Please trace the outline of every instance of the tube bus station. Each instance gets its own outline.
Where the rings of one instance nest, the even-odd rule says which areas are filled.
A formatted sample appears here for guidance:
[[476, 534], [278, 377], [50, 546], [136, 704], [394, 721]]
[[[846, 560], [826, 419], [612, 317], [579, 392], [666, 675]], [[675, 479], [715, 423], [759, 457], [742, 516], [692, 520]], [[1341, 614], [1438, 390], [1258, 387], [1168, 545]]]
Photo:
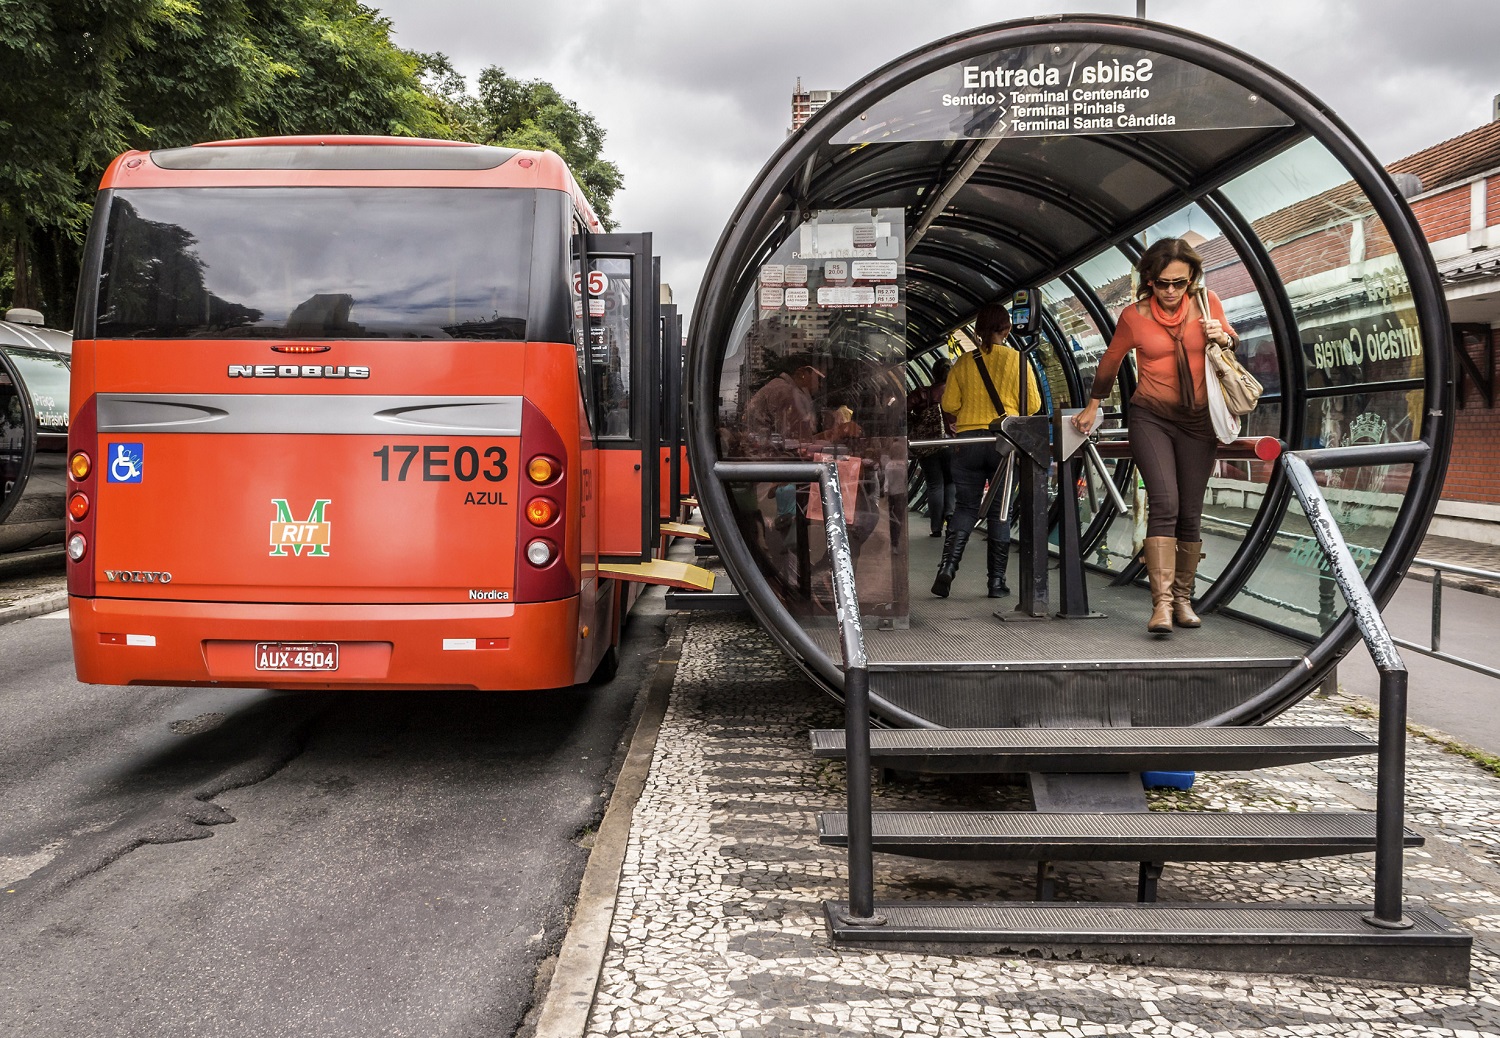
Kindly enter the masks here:
[[[1405, 674], [1378, 616], [1416, 552], [1441, 490], [1453, 418], [1448, 315], [1433, 261], [1399, 186], [1327, 107], [1274, 69], [1198, 35], [1123, 20], [1076, 17], [1015, 22], [935, 42], [872, 72], [829, 102], [774, 155], [742, 200], [712, 255], [689, 335], [689, 445], [701, 509], [736, 588], [776, 641], [817, 682], [849, 704], [848, 731], [814, 733], [814, 752], [850, 760], [850, 808], [821, 822], [823, 842], [850, 846], [850, 901], [827, 908], [835, 941], [1001, 945], [1019, 938], [985, 906], [943, 905], [921, 911], [873, 902], [867, 861], [871, 849], [916, 857], [1140, 860], [1142, 902], [1151, 902], [1160, 859], [1276, 860], [1380, 847], [1375, 914], [1362, 927], [1288, 912], [1205, 927], [1194, 953], [1231, 960], [1271, 932], [1311, 954], [1367, 956], [1384, 941], [1408, 972], [1421, 956], [1439, 974], [1468, 956], [1466, 941], [1441, 917], [1400, 910], [1401, 730]], [[1136, 465], [1127, 442], [1136, 372], [1127, 361], [1103, 408], [1104, 426], [1091, 440], [1072, 432], [1122, 310], [1138, 295], [1134, 267], [1151, 244], [1169, 237], [1192, 243], [1246, 366], [1265, 390], [1234, 441], [1220, 446], [1204, 504], [1202, 555], [1191, 594], [1203, 626], [1152, 635], [1139, 544]], [[1010, 304], [1011, 345], [1042, 400], [996, 422], [992, 438], [1008, 459], [989, 482], [1018, 518], [1008, 556], [1010, 601], [988, 596], [977, 532], [946, 596], [932, 583], [944, 544], [913, 509], [905, 390], [974, 344], [974, 315], [993, 302]], [[1165, 767], [1244, 768], [1363, 752], [1327, 733], [1258, 727], [1308, 695], [1362, 638], [1382, 670], [1382, 707], [1398, 726], [1382, 744], [1380, 833], [1367, 817], [1241, 819], [1245, 829], [1208, 836], [1213, 820], [1146, 816], [1137, 771]], [[1036, 817], [873, 817], [857, 778], [868, 760], [893, 769], [1030, 773]], [[815, 421], [787, 422], [798, 387], [823, 410]], [[1336, 953], [1307, 928], [1346, 929], [1353, 944]], [[1142, 926], [1139, 941], [1168, 924], [1134, 913], [1103, 928]], [[1057, 932], [1089, 928], [1057, 905]]]

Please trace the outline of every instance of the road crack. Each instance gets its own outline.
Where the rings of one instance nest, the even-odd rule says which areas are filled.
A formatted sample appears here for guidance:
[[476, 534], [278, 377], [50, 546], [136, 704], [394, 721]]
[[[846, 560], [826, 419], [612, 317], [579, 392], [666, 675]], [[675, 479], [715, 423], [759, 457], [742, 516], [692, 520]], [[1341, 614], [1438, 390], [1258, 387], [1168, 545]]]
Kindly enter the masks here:
[[[144, 810], [134, 812], [109, 829], [91, 836], [34, 872], [26, 881], [15, 883], [15, 895], [22, 899], [48, 897], [104, 869], [143, 845], [163, 845], [212, 837], [212, 827], [235, 822], [234, 815], [213, 800], [222, 793], [259, 784], [279, 772], [304, 752], [316, 723], [332, 705], [333, 696], [309, 708], [289, 728], [273, 736], [253, 757], [229, 766], [185, 793], [177, 794]], [[16, 903], [18, 897], [11, 897], [4, 903]]]

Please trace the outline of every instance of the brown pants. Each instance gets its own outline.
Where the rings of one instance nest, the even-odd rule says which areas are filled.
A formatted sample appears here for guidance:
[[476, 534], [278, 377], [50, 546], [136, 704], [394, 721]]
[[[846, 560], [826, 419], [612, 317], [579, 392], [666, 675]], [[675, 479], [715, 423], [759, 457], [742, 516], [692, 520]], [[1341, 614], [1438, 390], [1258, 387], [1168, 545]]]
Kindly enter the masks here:
[[1144, 481], [1148, 498], [1147, 537], [1171, 537], [1190, 542], [1201, 542], [1201, 522], [1204, 494], [1213, 469], [1217, 444], [1214, 439], [1191, 437], [1178, 426], [1138, 406], [1131, 408], [1129, 418], [1129, 440], [1135, 461]]

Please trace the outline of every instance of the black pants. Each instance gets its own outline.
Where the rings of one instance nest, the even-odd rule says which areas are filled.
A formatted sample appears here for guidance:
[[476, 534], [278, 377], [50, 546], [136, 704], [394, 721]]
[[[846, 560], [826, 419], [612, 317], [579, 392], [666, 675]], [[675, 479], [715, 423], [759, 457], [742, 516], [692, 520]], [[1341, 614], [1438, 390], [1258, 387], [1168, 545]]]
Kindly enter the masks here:
[[[978, 520], [986, 482], [994, 476], [1004, 455], [1015, 449], [1008, 443], [998, 445], [991, 442], [955, 447], [952, 467], [956, 493], [956, 503], [950, 530], [972, 531]], [[1001, 517], [1002, 493], [997, 491], [993, 497], [987, 518], [987, 537], [998, 542], [1009, 542], [1010, 536], [1008, 517]], [[985, 430], [965, 433], [958, 433], [959, 437], [978, 436], [991, 437], [995, 435]]]
[[1216, 455], [1217, 440], [1190, 436], [1178, 426], [1140, 407], [1132, 407], [1129, 416], [1129, 440], [1135, 461], [1144, 481], [1148, 498], [1147, 537], [1174, 537], [1180, 541], [1201, 542], [1201, 521], [1204, 497]]
[[956, 505], [956, 489], [952, 473], [952, 450], [943, 449], [919, 457], [918, 462], [925, 479], [925, 496], [931, 532], [938, 534], [942, 532], [944, 521], [953, 515]]

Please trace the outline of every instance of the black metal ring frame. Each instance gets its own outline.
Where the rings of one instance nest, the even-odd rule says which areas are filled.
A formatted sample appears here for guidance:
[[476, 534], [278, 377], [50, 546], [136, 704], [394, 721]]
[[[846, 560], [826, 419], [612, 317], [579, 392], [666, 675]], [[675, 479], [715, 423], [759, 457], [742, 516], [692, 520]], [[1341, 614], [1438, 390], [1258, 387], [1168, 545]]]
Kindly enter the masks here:
[[20, 467], [10, 494], [0, 498], [0, 524], [4, 523], [24, 494], [34, 464], [40, 430], [30, 393], [18, 367], [0, 349], [0, 372], [9, 377], [18, 396], [25, 433]]
[[[807, 198], [798, 188], [804, 169], [810, 173], [829, 132], [843, 126], [880, 100], [934, 71], [976, 53], [1041, 45], [1093, 42], [1144, 48], [1201, 65], [1257, 93], [1294, 120], [1294, 133], [1315, 139], [1337, 159], [1370, 201], [1408, 275], [1424, 348], [1425, 417], [1421, 434], [1428, 456], [1415, 462], [1408, 492], [1368, 583], [1376, 603], [1385, 605], [1419, 546], [1435, 508], [1451, 446], [1453, 381], [1448, 350], [1448, 314], [1435, 266], [1413, 214], [1383, 167], [1338, 117], [1283, 74], [1252, 57], [1207, 38], [1168, 26], [1103, 16], [1055, 16], [1003, 23], [945, 38], [880, 67], [826, 105], [765, 164], [722, 233], [707, 266], [690, 333], [690, 456], [695, 472], [712, 473], [717, 443], [716, 387], [720, 360], [712, 347], [727, 340], [741, 293], [740, 275], [776, 244], [775, 225], [796, 221]], [[843, 672], [811, 639], [779, 601], [743, 542], [733, 535], [721, 538], [720, 552], [756, 616], [785, 651], [832, 691], [842, 689]], [[1208, 724], [1257, 724], [1287, 708], [1350, 648], [1359, 635], [1348, 611], [1309, 651], [1303, 662], [1249, 701], [1204, 723]], [[736, 530], [726, 487], [716, 479], [700, 480], [700, 507], [715, 530]], [[1303, 400], [1294, 383], [1283, 385], [1283, 427], [1299, 426]], [[932, 725], [871, 695], [872, 709], [892, 722], [926, 728]], [[1249, 230], [1223, 196], [1212, 199], [1222, 225]], [[1274, 325], [1285, 325], [1290, 316], [1283, 291], [1273, 294]], [[1269, 540], [1270, 515], [1284, 512], [1285, 503], [1261, 508], [1257, 524]], [[1248, 552], [1241, 552], [1242, 565], [1226, 584], [1243, 584], [1253, 566]], [[1118, 241], [1097, 243], [1127, 247], [1124, 234]], [[1270, 257], [1252, 253], [1259, 264]]]

